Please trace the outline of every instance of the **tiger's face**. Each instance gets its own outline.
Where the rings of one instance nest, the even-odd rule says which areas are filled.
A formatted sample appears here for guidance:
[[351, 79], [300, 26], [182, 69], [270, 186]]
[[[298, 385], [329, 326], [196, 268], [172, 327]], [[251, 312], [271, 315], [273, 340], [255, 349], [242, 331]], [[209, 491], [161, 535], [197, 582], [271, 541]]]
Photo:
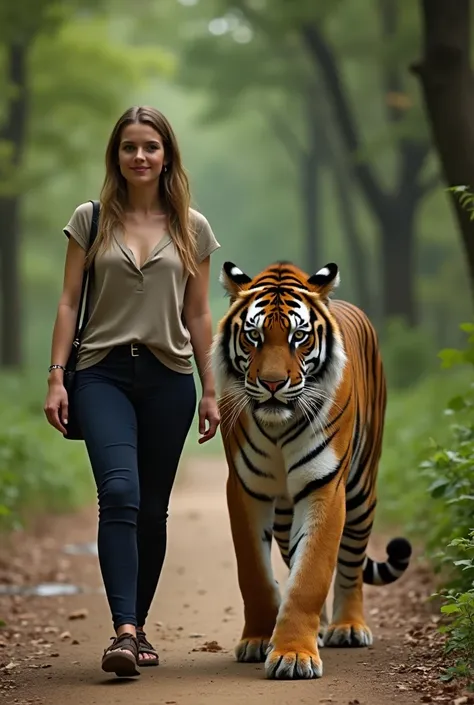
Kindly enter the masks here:
[[252, 280], [232, 263], [225, 262], [220, 279], [232, 299], [230, 308], [220, 323], [213, 350], [220, 386], [224, 389], [223, 410], [229, 404], [229, 413], [235, 415], [248, 405], [260, 421], [269, 424], [276, 424], [288, 421], [298, 413], [309, 418], [314, 416], [328, 397], [328, 387], [334, 389], [336, 378], [342, 374], [345, 358], [339, 329], [327, 306], [329, 293], [338, 284], [338, 267], [330, 263], [310, 278], [294, 265], [283, 263], [270, 266]]

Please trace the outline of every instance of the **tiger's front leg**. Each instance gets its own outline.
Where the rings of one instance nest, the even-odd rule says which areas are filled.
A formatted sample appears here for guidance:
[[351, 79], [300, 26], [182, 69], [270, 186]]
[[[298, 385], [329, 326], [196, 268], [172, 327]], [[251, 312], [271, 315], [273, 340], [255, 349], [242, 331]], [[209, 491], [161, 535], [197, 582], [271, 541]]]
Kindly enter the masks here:
[[305, 679], [322, 677], [323, 669], [317, 643], [320, 621], [336, 564], [338, 549], [343, 528], [345, 513], [344, 487], [342, 482], [336, 489], [337, 478], [324, 487], [295, 503], [294, 527], [290, 544], [291, 565], [290, 573], [278, 615], [265, 664], [266, 677], [277, 679]]
[[253, 497], [244, 490], [230, 461], [230, 469], [227, 485], [227, 499], [232, 535], [237, 562], [238, 580], [243, 601], [245, 622], [241, 638], [235, 649], [235, 654], [238, 661], [245, 662], [263, 662], [275, 624], [280, 602], [280, 592], [273, 575], [271, 560], [271, 544], [273, 516], [273, 502], [259, 500]]

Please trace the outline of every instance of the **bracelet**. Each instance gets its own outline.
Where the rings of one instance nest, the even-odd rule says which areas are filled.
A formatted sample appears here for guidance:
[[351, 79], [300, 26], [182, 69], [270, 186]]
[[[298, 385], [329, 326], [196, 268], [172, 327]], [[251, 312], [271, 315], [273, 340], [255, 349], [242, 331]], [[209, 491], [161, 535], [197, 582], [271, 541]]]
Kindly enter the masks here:
[[53, 369], [62, 369], [63, 371], [67, 371], [66, 370], [65, 366], [58, 364], [53, 364], [49, 366], [48, 370], [49, 374]]

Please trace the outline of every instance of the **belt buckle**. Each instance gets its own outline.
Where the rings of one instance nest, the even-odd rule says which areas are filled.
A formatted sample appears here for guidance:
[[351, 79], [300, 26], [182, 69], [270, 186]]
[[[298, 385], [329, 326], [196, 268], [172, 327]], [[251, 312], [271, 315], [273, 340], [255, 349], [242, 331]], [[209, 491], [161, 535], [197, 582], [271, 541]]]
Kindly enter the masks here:
[[131, 346], [131, 356], [133, 357], [137, 357], [139, 356], [139, 352], [137, 348], [137, 344], [136, 343], [132, 343]]

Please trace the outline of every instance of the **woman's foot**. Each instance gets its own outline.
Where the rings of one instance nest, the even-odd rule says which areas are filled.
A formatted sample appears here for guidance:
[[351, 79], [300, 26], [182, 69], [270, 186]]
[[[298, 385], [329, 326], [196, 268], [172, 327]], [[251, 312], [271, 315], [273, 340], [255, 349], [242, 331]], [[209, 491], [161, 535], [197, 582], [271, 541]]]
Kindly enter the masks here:
[[140, 667], [158, 666], [159, 662], [159, 657], [157, 652], [155, 649], [146, 638], [146, 634], [142, 628], [137, 628], [136, 632], [137, 636], [139, 650], [138, 661]]
[[139, 647], [137, 638], [133, 633], [123, 632], [116, 637], [112, 639], [112, 643], [104, 652], [102, 660], [102, 669], [106, 672], [113, 672], [120, 677], [128, 677], [141, 675], [137, 668], [139, 657]]

